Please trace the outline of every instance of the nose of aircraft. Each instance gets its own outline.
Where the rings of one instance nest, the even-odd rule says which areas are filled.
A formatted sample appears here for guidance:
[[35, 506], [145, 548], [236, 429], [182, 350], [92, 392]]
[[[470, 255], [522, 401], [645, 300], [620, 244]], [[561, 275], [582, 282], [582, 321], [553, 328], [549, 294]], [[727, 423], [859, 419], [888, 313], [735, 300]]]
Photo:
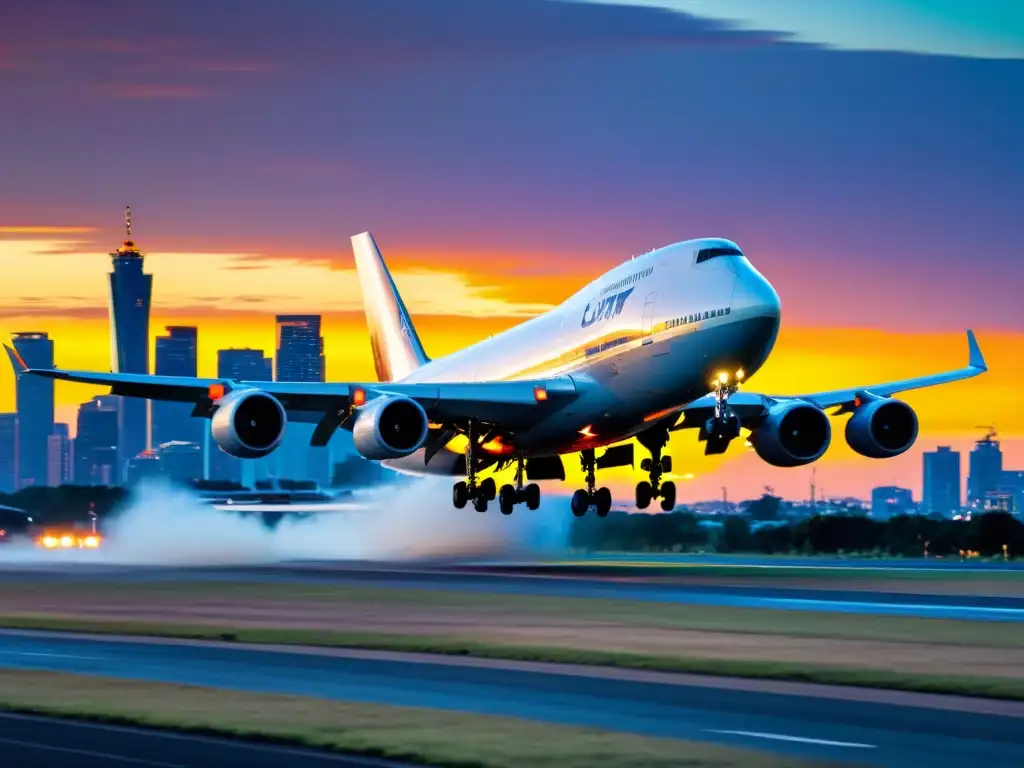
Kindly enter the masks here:
[[738, 273], [732, 303], [734, 313], [738, 310], [748, 317], [758, 317], [769, 318], [778, 322], [781, 312], [781, 303], [777, 292], [771, 284], [755, 267], [744, 259], [738, 266]]

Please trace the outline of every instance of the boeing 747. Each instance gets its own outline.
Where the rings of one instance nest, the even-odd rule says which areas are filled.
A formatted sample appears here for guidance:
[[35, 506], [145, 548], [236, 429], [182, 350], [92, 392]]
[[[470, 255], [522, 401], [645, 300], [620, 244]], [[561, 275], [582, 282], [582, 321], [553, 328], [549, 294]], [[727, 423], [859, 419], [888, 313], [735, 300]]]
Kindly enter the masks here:
[[[111, 394], [194, 404], [192, 416], [211, 420], [212, 439], [229, 455], [250, 459], [266, 456], [279, 446], [289, 421], [316, 424], [310, 445], [324, 447], [338, 428], [350, 431], [359, 454], [402, 472], [456, 476], [452, 502], [484, 512], [495, 498], [503, 515], [521, 503], [534, 510], [540, 505], [539, 480], [565, 480], [563, 457], [578, 454], [587, 486], [572, 495], [571, 512], [582, 517], [591, 507], [603, 518], [613, 506], [610, 491], [597, 485], [596, 471], [634, 464], [634, 439], [649, 455], [640, 461], [647, 478], [635, 486], [635, 505], [642, 510], [658, 499], [663, 510], [672, 511], [676, 499], [671, 458], [663, 453], [672, 430], [694, 429], [707, 454], [720, 454], [746, 430], [757, 456], [774, 467], [794, 467], [812, 463], [825, 454], [833, 437], [829, 415], [849, 414], [844, 438], [857, 454], [883, 459], [907, 452], [918, 436], [918, 417], [908, 404], [892, 397], [901, 392], [970, 378], [988, 370], [972, 331], [967, 332], [969, 359], [966, 368], [911, 379], [794, 395], [758, 394], [738, 389], [764, 365], [775, 344], [780, 324], [780, 301], [775, 289], [731, 240], [713, 238], [680, 242], [622, 262], [550, 311], [450, 355], [430, 360], [371, 233], [351, 238], [378, 381], [335, 383], [254, 382], [156, 375], [28, 368], [13, 348], [5, 347], [18, 373], [110, 387]], [[514, 482], [498, 488], [487, 470], [514, 467]]]

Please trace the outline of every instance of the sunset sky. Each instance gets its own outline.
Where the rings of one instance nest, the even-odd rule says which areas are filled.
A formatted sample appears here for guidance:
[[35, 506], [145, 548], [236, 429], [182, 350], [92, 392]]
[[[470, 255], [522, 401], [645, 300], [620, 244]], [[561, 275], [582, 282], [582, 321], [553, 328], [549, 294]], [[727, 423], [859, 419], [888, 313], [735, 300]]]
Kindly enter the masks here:
[[[372, 380], [372, 366], [348, 237], [373, 230], [430, 354], [438, 356], [543, 311], [622, 259], [685, 238], [717, 235], [736, 240], [783, 297], [783, 330], [773, 358], [749, 388], [780, 394], [879, 381], [960, 366], [967, 357], [963, 329], [974, 327], [992, 369], [986, 377], [906, 397], [922, 416], [922, 438], [908, 455], [885, 463], [856, 457], [843, 445], [841, 422], [816, 478], [827, 494], [858, 494], [893, 481], [920, 492], [921, 452], [943, 442], [967, 449], [983, 424], [997, 425], [1009, 465], [1024, 469], [1024, 251], [1024, 99], [1024, 10], [1015, 0], [776, 0], [619, 0], [366, 0], [115, 2], [5, 2], [0, 39], [0, 332], [49, 331], [60, 367], [109, 370], [106, 282], [110, 252], [121, 243], [123, 205], [133, 208], [133, 233], [154, 276], [153, 336], [171, 322], [200, 325], [200, 375], [213, 375], [218, 347], [272, 347], [274, 313], [318, 311], [325, 316], [329, 379]], [[765, 484], [794, 497], [805, 496], [811, 469], [773, 470], [737, 444], [724, 459], [703, 459], [690, 432], [672, 438], [676, 467], [694, 474], [681, 499], [756, 495]], [[75, 406], [99, 390], [58, 384], [58, 419], [73, 422]], [[13, 376], [0, 373], [0, 409], [13, 409]], [[617, 488], [632, 484], [627, 472], [612, 476]]]

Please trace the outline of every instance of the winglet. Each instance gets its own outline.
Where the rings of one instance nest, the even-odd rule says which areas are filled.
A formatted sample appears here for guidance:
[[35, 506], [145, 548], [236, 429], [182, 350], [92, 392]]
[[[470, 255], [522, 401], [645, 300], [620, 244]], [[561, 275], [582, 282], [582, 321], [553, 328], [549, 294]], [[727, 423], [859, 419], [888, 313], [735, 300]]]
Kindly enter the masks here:
[[988, 367], [986, 363], [973, 331], [974, 330], [967, 330], [967, 336], [969, 348], [969, 366], [983, 371], [987, 371]]
[[4, 344], [4, 348], [10, 361], [16, 377], [18, 377], [23, 373], [28, 370], [28, 366], [15, 348]]

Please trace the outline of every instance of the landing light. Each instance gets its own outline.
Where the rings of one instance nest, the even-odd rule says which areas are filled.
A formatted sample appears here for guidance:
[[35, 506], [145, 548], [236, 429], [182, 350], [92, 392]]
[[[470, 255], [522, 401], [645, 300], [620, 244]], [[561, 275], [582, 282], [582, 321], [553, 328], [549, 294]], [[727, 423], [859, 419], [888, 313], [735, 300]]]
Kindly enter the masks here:
[[742, 381], [745, 377], [745, 371], [741, 368], [736, 372], [735, 376], [738, 381]]
[[44, 547], [49, 548], [54, 548], [58, 545], [58, 541], [56, 537], [50, 536], [45, 536], [43, 539], [43, 543]]
[[728, 383], [729, 379], [729, 374], [725, 371], [718, 373], [717, 380], [722, 384]]
[[579, 430], [579, 434], [585, 438], [593, 438], [597, 436], [592, 432], [592, 425], [587, 425]]
[[99, 538], [95, 536], [87, 536], [84, 540], [84, 546], [87, 548], [97, 548], [99, 545]]
[[60, 544], [62, 548], [69, 548], [73, 546], [74, 542], [73, 537], [66, 535], [61, 537]]
[[691, 480], [695, 477], [693, 473], [685, 473], [683, 477], [684, 480]]
[[536, 401], [539, 402], [546, 401], [548, 398], [548, 393], [546, 389], [542, 386], [535, 386], [534, 389], [534, 396]]
[[361, 388], [357, 388], [352, 391], [351, 398], [351, 402], [353, 406], [358, 407], [364, 405], [366, 402], [366, 391]]

